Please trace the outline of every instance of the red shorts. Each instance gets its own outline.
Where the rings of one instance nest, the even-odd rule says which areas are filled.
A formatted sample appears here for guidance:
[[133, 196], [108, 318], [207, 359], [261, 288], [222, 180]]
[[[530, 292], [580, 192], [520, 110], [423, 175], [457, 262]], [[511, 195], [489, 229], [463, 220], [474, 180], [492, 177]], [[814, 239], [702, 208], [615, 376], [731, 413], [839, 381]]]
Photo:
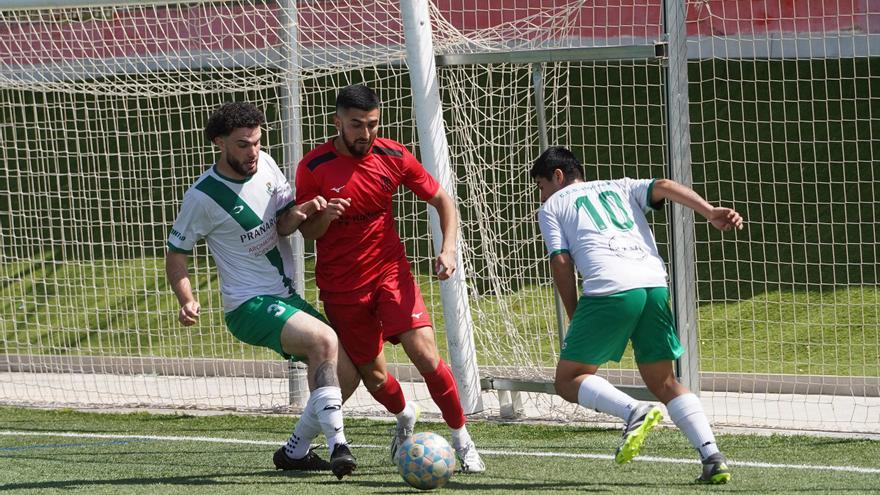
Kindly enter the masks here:
[[324, 311], [336, 332], [343, 347], [349, 355], [354, 364], [361, 365], [371, 362], [381, 353], [385, 340], [394, 344], [399, 343], [399, 334], [417, 328], [433, 326], [421, 294], [407, 263], [403, 263], [387, 269], [370, 290], [353, 294], [321, 293]]

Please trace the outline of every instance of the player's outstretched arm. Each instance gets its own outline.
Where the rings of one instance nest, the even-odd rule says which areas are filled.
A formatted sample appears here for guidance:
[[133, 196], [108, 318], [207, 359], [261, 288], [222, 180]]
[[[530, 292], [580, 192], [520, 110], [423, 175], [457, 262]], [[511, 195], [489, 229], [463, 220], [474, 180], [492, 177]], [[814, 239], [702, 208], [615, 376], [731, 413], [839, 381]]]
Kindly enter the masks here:
[[172, 289], [176, 296], [180, 305], [180, 309], [178, 313], [179, 322], [184, 326], [190, 326], [194, 324], [198, 321], [200, 313], [200, 304], [195, 299], [193, 295], [188, 273], [188, 254], [169, 251], [166, 254], [166, 274]]
[[704, 217], [717, 229], [723, 231], [738, 230], [743, 228], [743, 220], [740, 214], [731, 208], [713, 206], [695, 191], [688, 187], [669, 179], [658, 179], [653, 185], [651, 203], [658, 203], [667, 200], [681, 204], [690, 208]]
[[454, 201], [441, 187], [432, 199], [427, 201], [437, 210], [440, 220], [440, 226], [443, 237], [441, 250], [435, 261], [435, 272], [440, 280], [446, 280], [455, 273], [457, 259], [456, 255], [458, 231], [458, 216]]
[[306, 220], [310, 217], [322, 211], [327, 207], [327, 200], [321, 196], [317, 196], [311, 200], [288, 209], [278, 216], [276, 227], [279, 235], [285, 236], [291, 234]]

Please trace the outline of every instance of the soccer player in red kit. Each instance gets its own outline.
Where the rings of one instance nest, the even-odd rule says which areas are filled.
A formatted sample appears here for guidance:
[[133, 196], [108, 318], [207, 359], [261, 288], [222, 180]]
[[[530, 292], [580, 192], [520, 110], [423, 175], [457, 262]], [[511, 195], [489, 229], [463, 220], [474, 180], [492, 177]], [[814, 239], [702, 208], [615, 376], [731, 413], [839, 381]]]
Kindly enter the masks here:
[[337, 97], [334, 121], [338, 135], [308, 153], [300, 162], [296, 171], [296, 203], [300, 204], [318, 196], [327, 198], [327, 207], [304, 222], [299, 228], [306, 238], [315, 239], [317, 251], [316, 278], [326, 315], [339, 335], [342, 345], [356, 366], [368, 391], [398, 419], [391, 448], [391, 458], [393, 462], [399, 446], [412, 432], [418, 416], [418, 407], [407, 403], [398, 381], [388, 372], [383, 351], [383, 342], [399, 343], [423, 377], [431, 395], [452, 431], [452, 443], [460, 460], [460, 471], [483, 472], [485, 467], [468, 433], [456, 383], [449, 367], [440, 357], [436, 346], [432, 324], [396, 228], [392, 205], [393, 195], [401, 183], [438, 210], [444, 242], [434, 264], [439, 278], [446, 280], [456, 269], [457, 210], [451, 198], [402, 144], [379, 136], [380, 100], [374, 91], [364, 85], [352, 85], [341, 90]]

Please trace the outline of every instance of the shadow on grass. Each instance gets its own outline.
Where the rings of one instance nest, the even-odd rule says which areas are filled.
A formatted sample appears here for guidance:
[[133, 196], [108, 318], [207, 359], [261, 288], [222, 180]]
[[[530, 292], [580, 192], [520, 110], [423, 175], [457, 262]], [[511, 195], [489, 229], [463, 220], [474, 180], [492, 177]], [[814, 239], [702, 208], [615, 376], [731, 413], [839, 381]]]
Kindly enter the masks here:
[[[469, 482], [465, 483], [450, 481], [441, 489], [445, 491], [457, 491], [482, 493], [483, 491], [504, 490], [514, 493], [526, 493], [532, 491], [545, 491], [562, 492], [566, 491], [591, 492], [608, 492], [613, 491], [611, 486], [627, 486], [633, 488], [647, 486], [643, 483], [635, 482], [631, 484], [603, 484], [597, 483], [593, 484], [574, 481], [556, 481], [550, 482], [537, 480], [530, 482], [521, 481], [501, 482], [496, 479], [473, 483]], [[362, 481], [355, 481], [360, 487], [378, 489], [387, 488], [386, 491], [375, 491], [371, 493], [384, 494], [412, 493], [417, 490], [410, 487], [401, 480], [396, 482]]]
[[185, 476], [132, 477], [116, 479], [81, 479], [61, 480], [15, 483], [0, 485], [0, 492], [6, 491], [30, 489], [37, 490], [60, 489], [72, 489], [89, 487], [118, 486], [180, 485], [185, 486], [233, 486], [237, 485], [250, 486], [261, 484], [251, 478], [258, 476], [267, 478], [266, 483], [269, 479], [288, 478], [294, 478], [312, 481], [321, 481], [321, 479], [332, 479], [332, 474], [325, 472], [302, 472], [266, 470], [260, 471], [222, 472], [215, 473]]

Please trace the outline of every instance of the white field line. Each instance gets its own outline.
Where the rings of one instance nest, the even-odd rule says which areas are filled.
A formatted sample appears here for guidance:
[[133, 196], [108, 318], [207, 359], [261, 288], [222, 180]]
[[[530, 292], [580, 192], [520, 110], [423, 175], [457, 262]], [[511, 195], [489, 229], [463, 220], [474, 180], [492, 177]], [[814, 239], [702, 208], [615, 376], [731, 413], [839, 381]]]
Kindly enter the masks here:
[[[127, 435], [119, 434], [103, 434], [68, 432], [43, 432], [6, 430], [0, 432], [0, 436], [35, 436], [103, 439], [198, 442], [229, 444], [262, 445], [278, 446], [279, 442], [216, 437], [184, 436]], [[880, 474], [880, 468], [870, 468], [851, 466], [817, 465], [799, 464], [782, 464], [759, 462], [728, 460], [729, 465], [737, 467], [746, 467], [844, 472], [874, 474]], [[480, 452], [486, 455], [524, 457], [548, 457], [586, 459], [612, 460], [614, 456], [601, 454], [567, 453], [555, 452], [521, 451], [507, 451], [484, 449], [480, 448]], [[689, 463], [694, 464], [699, 462], [695, 459], [682, 459], [646, 456], [638, 456], [635, 461], [676, 464]], [[384, 446], [362, 444], [353, 444], [353, 448], [388, 449]]]

